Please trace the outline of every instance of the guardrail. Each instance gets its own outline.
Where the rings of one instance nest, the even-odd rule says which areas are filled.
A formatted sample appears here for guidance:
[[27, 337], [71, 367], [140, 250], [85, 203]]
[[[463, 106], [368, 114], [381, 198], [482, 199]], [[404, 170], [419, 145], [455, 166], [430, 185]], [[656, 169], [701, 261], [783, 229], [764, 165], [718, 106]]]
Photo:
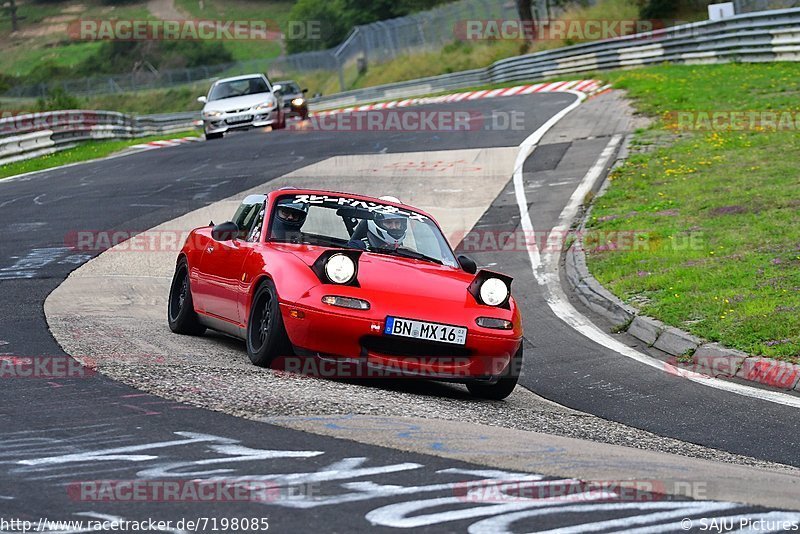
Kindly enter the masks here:
[[79, 141], [107, 139], [129, 139], [154, 135], [167, 134], [191, 129], [195, 121], [200, 118], [199, 112], [194, 112], [141, 116], [134, 116], [108, 111], [67, 110], [63, 111], [23, 114], [0, 119], [0, 165], [51, 153], [72, 147]]
[[537, 81], [560, 76], [622, 68], [630, 68], [667, 62], [702, 64], [732, 62], [800, 61], [800, 8], [744, 14], [718, 21], [707, 21], [668, 28], [604, 41], [592, 42], [500, 60], [489, 67], [344, 92], [312, 100], [315, 109], [323, 110], [394, 98], [404, 98], [474, 86], [523, 80]]

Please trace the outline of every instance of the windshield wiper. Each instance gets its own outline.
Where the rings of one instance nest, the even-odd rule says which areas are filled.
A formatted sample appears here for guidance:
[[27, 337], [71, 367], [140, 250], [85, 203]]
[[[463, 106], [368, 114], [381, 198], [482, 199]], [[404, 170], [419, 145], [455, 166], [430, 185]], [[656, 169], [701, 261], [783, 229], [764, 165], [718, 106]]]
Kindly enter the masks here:
[[441, 260], [418, 252], [407, 248], [390, 249], [380, 248], [373, 248], [375, 249], [370, 249], [370, 251], [409, 258], [432, 262], [441, 265], [445, 263]]

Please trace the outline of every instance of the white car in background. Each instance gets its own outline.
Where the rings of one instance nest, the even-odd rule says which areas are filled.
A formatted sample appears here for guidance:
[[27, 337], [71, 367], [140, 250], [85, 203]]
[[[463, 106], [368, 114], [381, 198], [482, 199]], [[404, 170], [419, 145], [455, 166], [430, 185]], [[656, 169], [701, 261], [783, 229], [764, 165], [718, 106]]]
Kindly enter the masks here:
[[282, 98], [278, 92], [282, 88], [278, 85], [273, 86], [264, 74], [251, 74], [217, 80], [211, 87], [207, 96], [201, 96], [197, 100], [203, 104], [202, 117], [206, 139], [221, 138], [225, 132], [233, 129], [270, 126], [274, 129], [285, 128], [286, 120]]

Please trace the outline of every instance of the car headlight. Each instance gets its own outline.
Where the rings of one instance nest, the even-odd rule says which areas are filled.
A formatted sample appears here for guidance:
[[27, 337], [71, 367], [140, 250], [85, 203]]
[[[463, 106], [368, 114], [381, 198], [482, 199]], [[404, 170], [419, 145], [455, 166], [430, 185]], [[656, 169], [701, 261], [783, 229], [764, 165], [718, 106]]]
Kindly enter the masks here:
[[345, 284], [351, 281], [356, 272], [356, 266], [353, 260], [348, 256], [341, 254], [333, 254], [325, 264], [325, 273], [329, 280], [338, 284]]
[[505, 282], [497, 278], [488, 278], [481, 284], [480, 291], [480, 296], [483, 303], [490, 306], [498, 306], [504, 303], [507, 299], [509, 295], [508, 287]]
[[258, 104], [253, 108], [258, 111], [270, 110], [274, 108], [276, 104], [276, 102], [272, 100]]
[[202, 115], [206, 118], [214, 118], [222, 116], [222, 112], [218, 111], [212, 111], [204, 111]]
[[298, 107], [303, 105], [305, 101], [303, 98], [296, 98], [291, 101], [291, 104]]

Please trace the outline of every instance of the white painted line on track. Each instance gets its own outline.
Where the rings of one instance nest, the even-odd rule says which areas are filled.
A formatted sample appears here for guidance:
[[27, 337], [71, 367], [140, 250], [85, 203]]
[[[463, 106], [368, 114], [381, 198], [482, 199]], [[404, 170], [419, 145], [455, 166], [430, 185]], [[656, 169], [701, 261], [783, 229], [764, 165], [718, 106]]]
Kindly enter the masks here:
[[[521, 216], [521, 224], [525, 235], [533, 235], [533, 225], [528, 210], [528, 204], [525, 194], [522, 169], [525, 162], [546, 133], [565, 116], [580, 105], [588, 97], [583, 93], [569, 91], [577, 97], [576, 101], [553, 116], [538, 129], [529, 136], [520, 144], [514, 167], [513, 180], [515, 195]], [[527, 246], [528, 255], [532, 266], [540, 265], [539, 250], [533, 243], [533, 246]], [[536, 268], [533, 273], [536, 274]]]
[[[619, 341], [603, 331], [572, 306], [561, 287], [558, 274], [558, 255], [548, 251], [543, 262], [536, 241], [527, 244], [527, 250], [533, 274], [540, 286], [545, 288], [546, 301], [555, 315], [571, 327], [594, 342], [622, 355], [664, 372], [685, 378], [695, 383], [744, 396], [800, 409], [800, 398], [774, 391], [760, 389], [711, 377], [679, 368], [640, 352]], [[577, 100], [550, 119], [521, 143], [514, 167], [513, 183], [517, 202], [521, 217], [521, 226], [526, 235], [535, 235], [528, 207], [529, 203], [525, 193], [522, 168], [525, 162], [546, 133], [565, 116], [580, 105], [586, 98], [586, 94], [575, 91], [566, 91], [578, 96]], [[569, 227], [586, 194], [601, 176], [622, 138], [618, 135], [612, 138], [593, 167], [588, 171], [560, 214], [558, 224], [549, 235], [548, 242], [552, 239], [557, 241]], [[548, 250], [554, 250], [553, 246], [547, 246]]]

